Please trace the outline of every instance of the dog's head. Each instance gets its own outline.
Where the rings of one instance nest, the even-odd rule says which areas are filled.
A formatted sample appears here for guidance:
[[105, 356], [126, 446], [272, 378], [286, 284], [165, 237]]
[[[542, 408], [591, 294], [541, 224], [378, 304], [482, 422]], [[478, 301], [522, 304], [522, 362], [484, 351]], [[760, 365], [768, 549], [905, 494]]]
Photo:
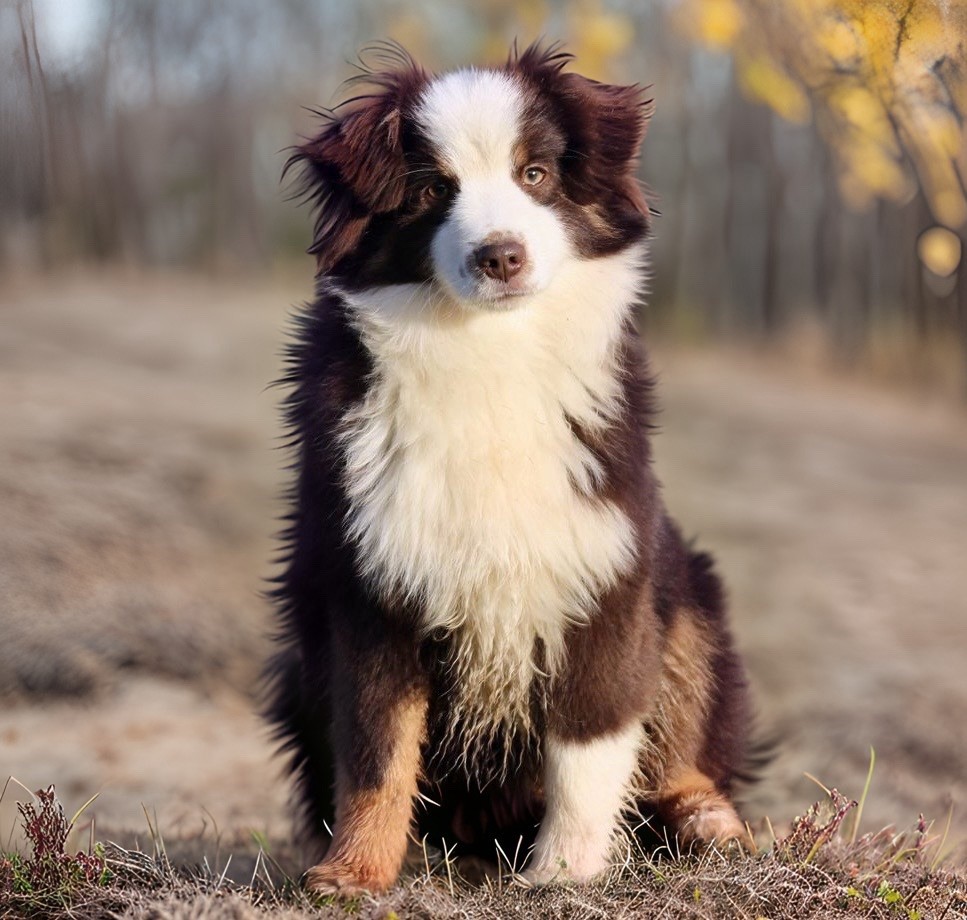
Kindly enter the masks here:
[[336, 276], [350, 287], [437, 280], [461, 303], [486, 308], [507, 308], [520, 296], [543, 291], [565, 259], [598, 257], [616, 252], [643, 238], [648, 228], [648, 210], [634, 172], [650, 104], [638, 86], [609, 86], [563, 70], [571, 57], [557, 49], [534, 45], [518, 55], [515, 50], [503, 69], [458, 71], [438, 77], [430, 76], [399, 49], [393, 49], [390, 69], [360, 75], [374, 89], [336, 108], [319, 135], [298, 147], [289, 163], [304, 163], [306, 190], [318, 210], [312, 247], [320, 273]]

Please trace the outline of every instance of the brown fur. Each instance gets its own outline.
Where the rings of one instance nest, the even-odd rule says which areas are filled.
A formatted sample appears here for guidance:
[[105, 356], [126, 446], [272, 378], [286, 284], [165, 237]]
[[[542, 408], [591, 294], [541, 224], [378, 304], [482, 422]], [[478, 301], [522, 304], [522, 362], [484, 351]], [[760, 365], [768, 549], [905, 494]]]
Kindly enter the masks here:
[[[377, 89], [334, 112], [320, 134], [298, 149], [310, 197], [319, 207], [313, 247], [322, 271], [316, 302], [299, 317], [285, 382], [292, 387], [286, 405], [297, 474], [292, 490], [284, 566], [275, 595], [280, 611], [280, 650], [269, 667], [274, 691], [269, 714], [291, 756], [310, 839], [324, 841], [335, 786], [335, 831], [327, 855], [307, 875], [308, 886], [321, 891], [387, 887], [400, 869], [417, 792], [436, 802], [418, 812], [419, 834], [493, 860], [498, 850], [526, 852], [545, 811], [542, 764], [547, 737], [582, 744], [642, 724], [645, 736], [631, 807], [662, 819], [686, 842], [741, 838], [742, 826], [729, 797], [734, 779], [742, 775], [750, 722], [745, 676], [729, 632], [722, 589], [708, 556], [691, 550], [666, 512], [651, 464], [652, 378], [630, 309], [614, 348], [621, 407], [607, 424], [590, 432], [573, 422], [570, 433], [598, 459], [602, 478], [582, 500], [613, 503], [632, 526], [636, 560], [593, 603], [586, 620], [566, 627], [563, 659], [550, 676], [540, 668], [546, 652], [539, 641], [529, 650], [538, 668], [525, 691], [522, 723], [488, 737], [479, 756], [468, 759], [459, 703], [468, 689], [452, 665], [458, 635], [421, 629], [421, 597], [377, 590], [362, 574], [358, 547], [347, 534], [346, 462], [339, 435], [346, 414], [363, 399], [377, 372], [340, 291], [433, 281], [428, 249], [448, 205], [420, 194], [428, 181], [441, 179], [434, 153], [409, 118], [430, 76], [397, 51], [393, 71], [364, 75]], [[612, 87], [562, 72], [568, 57], [556, 48], [532, 48], [512, 56], [505, 70], [521, 83], [529, 100], [518, 154], [522, 163], [535, 155], [549, 162], [548, 180], [533, 190], [534, 197], [557, 214], [581, 258], [592, 259], [639, 244], [648, 231], [648, 210], [633, 171], [648, 112], [639, 87]]]
[[712, 842], [724, 844], [734, 840], [754, 852], [755, 845], [732, 804], [709, 777], [697, 770], [691, 769], [680, 774], [674, 779], [666, 778], [657, 798], [657, 808], [663, 819], [676, 829], [678, 840], [681, 845], [706, 844]]
[[696, 769], [706, 730], [713, 677], [711, 670], [711, 645], [707, 632], [691, 609], [679, 609], [666, 635], [662, 656], [660, 685], [648, 721], [651, 750], [643, 759], [643, 773], [659, 792], [675, 777]]
[[306, 872], [306, 887], [317, 892], [385, 889], [395, 881], [406, 852], [408, 835], [412, 817], [412, 804], [418, 790], [417, 780], [420, 769], [420, 748], [425, 736], [426, 698], [414, 697], [401, 702], [390, 727], [389, 760], [376, 788], [358, 788], [347, 769], [337, 769], [336, 794], [336, 818], [334, 836], [324, 859]]

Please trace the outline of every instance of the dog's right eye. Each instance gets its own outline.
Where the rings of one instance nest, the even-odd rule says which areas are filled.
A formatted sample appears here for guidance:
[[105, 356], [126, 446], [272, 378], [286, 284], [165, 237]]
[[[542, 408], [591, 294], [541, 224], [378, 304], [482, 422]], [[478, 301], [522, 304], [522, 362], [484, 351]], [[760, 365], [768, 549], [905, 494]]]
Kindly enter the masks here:
[[436, 179], [425, 186], [423, 190], [423, 194], [426, 199], [435, 202], [439, 202], [447, 199], [451, 192], [451, 188], [450, 183], [442, 179]]

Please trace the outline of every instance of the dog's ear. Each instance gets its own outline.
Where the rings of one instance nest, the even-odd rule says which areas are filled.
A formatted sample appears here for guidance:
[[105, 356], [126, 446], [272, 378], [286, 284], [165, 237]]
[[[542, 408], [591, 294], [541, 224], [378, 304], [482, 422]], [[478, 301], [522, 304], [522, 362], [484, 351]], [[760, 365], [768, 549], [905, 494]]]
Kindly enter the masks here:
[[404, 102], [425, 77], [413, 69], [410, 73], [364, 74], [365, 82], [376, 85], [375, 93], [355, 97], [327, 115], [328, 123], [317, 136], [298, 146], [286, 165], [286, 170], [301, 164], [303, 193], [312, 204], [316, 213], [313, 242], [307, 252], [316, 256], [318, 274], [328, 272], [359, 245], [373, 215], [393, 211], [403, 203], [406, 189], [406, 168], [401, 135]]
[[627, 86], [604, 84], [573, 73], [567, 73], [560, 76], [566, 106], [571, 114], [573, 166], [583, 185], [594, 196], [609, 188], [621, 190], [621, 197], [635, 210], [647, 218], [649, 210], [636, 175], [640, 147], [652, 112], [652, 100], [647, 97], [646, 89], [636, 85]]
[[649, 210], [636, 177], [638, 155], [652, 107], [645, 88], [604, 84], [564, 70], [573, 58], [560, 44], [543, 45], [538, 41], [520, 53], [514, 45], [508, 60], [507, 68], [524, 76], [543, 95], [553, 100], [557, 116], [565, 129], [568, 140], [565, 164], [571, 194], [581, 205], [598, 202], [617, 193], [622, 209], [628, 208], [647, 222]]
[[579, 107], [589, 115], [591, 131], [586, 140], [595, 156], [599, 158], [607, 169], [616, 170], [622, 173], [635, 170], [641, 145], [652, 110], [652, 99], [646, 97], [648, 89], [637, 85], [614, 85], [597, 82], [577, 74], [570, 73], [561, 75], [569, 95], [578, 101]]

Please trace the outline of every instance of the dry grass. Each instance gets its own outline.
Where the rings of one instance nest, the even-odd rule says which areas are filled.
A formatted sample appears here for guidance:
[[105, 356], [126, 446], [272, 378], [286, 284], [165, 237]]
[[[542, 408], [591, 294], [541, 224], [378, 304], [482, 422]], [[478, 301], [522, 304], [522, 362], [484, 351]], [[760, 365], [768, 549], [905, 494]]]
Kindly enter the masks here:
[[0, 855], [0, 917], [84, 920], [103, 917], [238, 920], [268, 916], [283, 918], [427, 918], [636, 917], [753, 918], [893, 918], [951, 920], [967, 915], [967, 874], [941, 866], [944, 836], [934, 834], [922, 817], [911, 831], [897, 834], [887, 830], [858, 837], [841, 833], [846, 816], [858, 806], [834, 790], [793, 822], [789, 834], [763, 842], [763, 851], [754, 856], [709, 850], [700, 854], [677, 853], [673, 843], [650, 854], [630, 845], [626, 859], [598, 884], [528, 889], [508, 866], [473, 885], [460, 875], [460, 865], [424, 848], [399, 885], [385, 895], [338, 899], [309, 897], [265, 850], [265, 841], [258, 841], [248, 880], [230, 877], [231, 857], [212, 867], [206, 858], [192, 866], [176, 864], [152, 826], [152, 853], [97, 842], [72, 855], [65, 846], [77, 816], [68, 820], [51, 787], [19, 807], [30, 853]]

